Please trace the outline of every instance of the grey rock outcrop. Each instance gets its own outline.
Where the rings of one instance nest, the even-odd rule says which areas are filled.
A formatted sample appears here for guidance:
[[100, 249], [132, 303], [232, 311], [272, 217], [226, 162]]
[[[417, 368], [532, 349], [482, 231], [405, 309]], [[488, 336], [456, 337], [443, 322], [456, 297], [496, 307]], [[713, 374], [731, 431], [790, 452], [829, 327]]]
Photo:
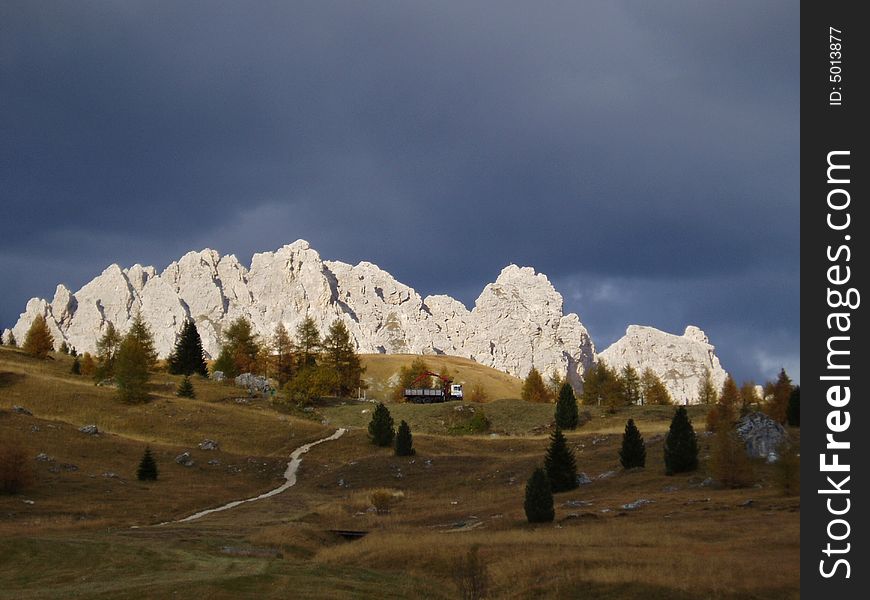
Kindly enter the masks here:
[[300, 239], [273, 252], [254, 254], [249, 270], [232, 255], [222, 256], [212, 249], [188, 253], [159, 273], [152, 267], [133, 266], [126, 270], [114, 264], [75, 293], [59, 285], [53, 300], [31, 299], [12, 331], [22, 341], [35, 315], [44, 315], [58, 346], [64, 341], [82, 351], [94, 352], [96, 342], [110, 322], [123, 333], [138, 312], [151, 327], [159, 356], [170, 354], [184, 319], [194, 318], [208, 357], [217, 356], [222, 328], [240, 315], [249, 318], [257, 334], [269, 336], [280, 321], [291, 333], [307, 315], [313, 318], [324, 335], [335, 319], [343, 319], [361, 353], [447, 354], [465, 357], [523, 378], [534, 365], [546, 376], [552, 373], [567, 377], [579, 388], [583, 374], [594, 361], [594, 344], [576, 314], [564, 315], [562, 298], [545, 276], [528, 267], [507, 266], [495, 281], [485, 287], [472, 310], [446, 295], [424, 297], [372, 263], [362, 262], [354, 266], [338, 261], [324, 261], [308, 243]]
[[618, 371], [629, 364], [640, 372], [649, 367], [664, 383], [676, 404], [693, 404], [698, 402], [699, 391], [705, 369], [709, 370], [715, 389], [720, 390], [727, 376], [705, 333], [695, 326], [688, 326], [682, 336], [667, 333], [651, 327], [632, 325], [627, 328], [626, 335], [599, 354], [599, 358]]
[[775, 462], [782, 443], [786, 440], [787, 434], [782, 425], [764, 413], [758, 412], [753, 412], [746, 415], [739, 420], [736, 427], [737, 433], [746, 445], [747, 454], [751, 457], [768, 459], [774, 457], [770, 462]]

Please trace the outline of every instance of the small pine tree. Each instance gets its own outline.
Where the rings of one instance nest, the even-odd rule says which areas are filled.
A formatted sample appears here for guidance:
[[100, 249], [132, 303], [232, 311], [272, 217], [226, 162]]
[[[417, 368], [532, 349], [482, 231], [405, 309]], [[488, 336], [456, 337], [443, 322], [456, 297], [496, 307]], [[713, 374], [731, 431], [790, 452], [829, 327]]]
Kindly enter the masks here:
[[664, 445], [664, 457], [666, 469], [666, 474], [671, 475], [678, 473], [696, 470], [698, 466], [698, 450], [697, 439], [690, 419], [684, 406], [680, 406], [675, 412]]
[[539, 403], [548, 402], [550, 398], [547, 388], [540, 373], [536, 368], [532, 367], [524, 382], [521, 395], [522, 399], [531, 402]]
[[619, 453], [621, 463], [624, 469], [629, 469], [639, 467], [645, 467], [646, 450], [643, 438], [632, 419], [628, 419], [625, 428], [621, 449]]
[[156, 463], [152, 455], [149, 447], [147, 446], [137, 469], [137, 479], [141, 481], [156, 481], [158, 477], [158, 471]]
[[795, 386], [790, 395], [787, 410], [787, 420], [789, 426], [796, 427], [800, 427], [800, 386]]
[[17, 341], [14, 334], [12, 330], [10, 330], [8, 335], [7, 338], [7, 345], [14, 348], [17, 347]]
[[724, 383], [717, 403], [709, 409], [706, 419], [706, 426], [708, 431], [716, 431], [721, 427], [730, 430], [738, 415], [738, 411], [742, 401], [741, 393], [732, 377], [728, 375]]
[[97, 342], [96, 348], [97, 356], [97, 365], [94, 373], [94, 377], [98, 382], [104, 379], [110, 378], [114, 376], [114, 369], [116, 357], [120, 347], [121, 342], [121, 338], [112, 322], [107, 322], [105, 330], [103, 334]]
[[176, 395], [179, 397], [190, 398], [195, 398], [196, 396], [194, 388], [189, 376], [185, 375], [182, 380], [179, 384], [176, 391]]
[[555, 418], [556, 428], [575, 430], [579, 422], [579, 413], [576, 398], [572, 387], [569, 383], [565, 382], [560, 389], [555, 411]]
[[294, 344], [286, 328], [281, 321], [276, 326], [271, 341], [271, 345], [274, 351], [271, 358], [274, 365], [275, 378], [278, 380], [279, 387], [283, 387], [292, 377], [294, 368], [293, 361]]
[[792, 391], [794, 388], [790, 379], [784, 369], [781, 369], [776, 382], [771, 386], [772, 396], [766, 408], [766, 412], [779, 423], [785, 423], [787, 418], [787, 408]]
[[394, 427], [394, 422], [386, 406], [382, 403], [378, 403], [374, 411], [368, 427], [369, 436], [373, 444], [383, 447], [387, 447], [392, 445], [395, 434]]
[[338, 319], [333, 322], [321, 344], [323, 350], [322, 365], [332, 371], [334, 385], [331, 391], [334, 396], [341, 397], [347, 397], [357, 392], [358, 388], [365, 387], [362, 376], [365, 370], [356, 352], [355, 343], [343, 320]]
[[201, 339], [193, 319], [187, 319], [184, 323], [173, 350], [168, 359], [169, 372], [173, 374], [189, 375], [198, 374], [204, 377], [208, 377], [208, 371]]
[[40, 359], [45, 359], [48, 355], [48, 353], [54, 350], [54, 340], [44, 316], [38, 314], [34, 319], [27, 333], [22, 349], [33, 357]]
[[156, 350], [152, 332], [150, 327], [144, 320], [140, 312], [136, 312], [127, 335], [134, 336], [142, 349], [143, 354], [146, 358], [148, 368], [153, 369], [157, 362], [158, 355]]
[[413, 437], [409, 426], [406, 421], [402, 420], [400, 423], [396, 436], [395, 443], [395, 454], [398, 456], [411, 456], [415, 454], [415, 451], [413, 447]]
[[541, 523], [552, 522], [555, 516], [553, 495], [547, 474], [544, 469], [538, 468], [533, 473], [526, 484], [525, 491], [524, 510], [529, 523]]
[[661, 380], [651, 369], [646, 368], [641, 377], [641, 385], [645, 405], [672, 405], [673, 401], [665, 385]]
[[631, 365], [627, 364], [622, 370], [620, 375], [623, 397], [626, 404], [631, 405], [636, 405], [640, 403], [641, 393], [641, 385], [640, 378], [635, 368]]
[[96, 371], [97, 367], [96, 363], [90, 353], [86, 352], [82, 355], [81, 364], [81, 372], [83, 376], [88, 377], [93, 377]]
[[61, 344], [58, 350], [61, 354], [69, 355], [70, 352], [69, 347], [66, 341], [64, 340]]
[[71, 368], [71, 374], [77, 375], [81, 375], [81, 362], [78, 356], [76, 356], [73, 361]]
[[558, 427], [551, 436], [548, 450], [545, 457], [545, 468], [553, 493], [575, 489], [578, 485], [576, 463], [574, 453], [567, 445], [567, 440]]
[[321, 345], [320, 333], [316, 323], [312, 317], [308, 316], [297, 326], [296, 333], [296, 344], [298, 352], [299, 367], [314, 366], [316, 362], [316, 357]]

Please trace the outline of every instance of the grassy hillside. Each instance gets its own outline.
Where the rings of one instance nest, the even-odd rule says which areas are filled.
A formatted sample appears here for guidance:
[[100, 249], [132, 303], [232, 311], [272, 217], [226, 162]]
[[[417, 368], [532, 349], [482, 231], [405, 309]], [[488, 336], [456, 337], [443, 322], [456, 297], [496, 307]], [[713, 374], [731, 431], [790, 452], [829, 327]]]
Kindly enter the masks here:
[[[480, 385], [485, 391], [489, 400], [521, 398], [522, 381], [518, 378], [466, 358], [443, 355], [427, 355], [422, 357], [426, 362], [430, 370], [440, 374], [449, 370], [452, 379], [457, 383], [463, 383], [466, 394], [476, 385]], [[390, 355], [382, 354], [364, 354], [361, 359], [366, 369], [364, 378], [369, 386], [367, 397], [383, 401], [389, 399], [391, 390], [396, 380], [391, 381], [392, 377], [396, 376], [402, 367], [409, 367], [417, 355], [401, 354]]]
[[[438, 406], [390, 405], [394, 418], [407, 418], [414, 428], [415, 457], [401, 458], [369, 444], [365, 430], [367, 404], [349, 403], [317, 408], [313, 413], [283, 414], [258, 401], [239, 403], [235, 387], [196, 380], [198, 400], [180, 400], [171, 394], [177, 378], [156, 374], [152, 402], [137, 407], [117, 403], [112, 392], [69, 374], [68, 357], [40, 362], [5, 348], [0, 349], [0, 441], [24, 447], [37, 479], [30, 489], [0, 499], [0, 598], [362, 598], [456, 598], [455, 561], [477, 546], [490, 576], [490, 598], [799, 598], [799, 499], [779, 492], [776, 466], [756, 464], [756, 487], [726, 491], [701, 485], [708, 472], [710, 437], [701, 436], [701, 467], [697, 473], [668, 477], [663, 474], [662, 439], [673, 410], [667, 407], [634, 407], [610, 416], [592, 409], [590, 422], [568, 436], [579, 467], [593, 482], [555, 497], [556, 521], [548, 525], [528, 526], [522, 508], [525, 479], [542, 461], [553, 407], [512, 400], [483, 404], [498, 437], [446, 435], [439, 421], [459, 413], [456, 402]], [[183, 524], [148, 526], [269, 490], [280, 484], [289, 453], [303, 443], [329, 435], [338, 422], [354, 427], [341, 438], [315, 446], [303, 459], [296, 485], [282, 494]], [[647, 440], [647, 469], [622, 473], [617, 454], [626, 417], [633, 416]], [[160, 480], [145, 484], [134, 479], [135, 467], [147, 443], [156, 451]], [[379, 490], [393, 500], [388, 514], [373, 513], [372, 493]], [[347, 542], [330, 531], [338, 528], [368, 531], [361, 540]], [[197, 464], [189, 468], [174, 463], [174, 456], [189, 450]], [[78, 431], [79, 426], [95, 422], [105, 433], [92, 437]], [[208, 452], [196, 447], [205, 437], [219, 441], [221, 450]], [[623, 506], [642, 498], [652, 501], [634, 511]], [[33, 416], [11, 412], [13, 404], [27, 407]], [[696, 425], [703, 413], [692, 409]], [[41, 452], [53, 460], [35, 460]]]

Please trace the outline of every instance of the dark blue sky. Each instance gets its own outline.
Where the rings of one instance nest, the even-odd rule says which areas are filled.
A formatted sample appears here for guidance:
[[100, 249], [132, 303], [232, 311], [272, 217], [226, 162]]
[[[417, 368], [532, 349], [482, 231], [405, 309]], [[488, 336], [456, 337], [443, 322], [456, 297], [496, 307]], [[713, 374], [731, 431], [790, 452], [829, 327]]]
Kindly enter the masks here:
[[328, 259], [373, 261], [422, 293], [449, 293], [469, 304], [508, 262], [533, 266], [550, 277], [602, 350], [634, 322], [680, 333], [689, 322], [705, 329], [726, 367], [739, 379], [770, 379], [782, 365], [799, 380], [799, 2], [657, 2], [350, 2], [48, 2], [11, 0], [0, 5], [0, 324], [10, 326], [31, 296], [50, 296], [59, 281], [76, 289], [112, 262], [152, 264], [161, 269], [188, 250], [211, 247], [249, 262], [251, 255], [304, 237]]

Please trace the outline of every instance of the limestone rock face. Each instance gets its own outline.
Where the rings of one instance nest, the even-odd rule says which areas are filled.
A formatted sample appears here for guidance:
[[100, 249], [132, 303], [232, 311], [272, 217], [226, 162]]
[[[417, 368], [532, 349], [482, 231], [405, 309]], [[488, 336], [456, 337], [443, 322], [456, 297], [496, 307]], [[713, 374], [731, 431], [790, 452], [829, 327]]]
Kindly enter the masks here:
[[622, 338], [600, 353], [599, 357], [608, 365], [618, 370], [629, 364], [640, 372], [649, 367], [663, 381], [676, 404], [693, 404], [698, 402], [699, 391], [705, 368], [710, 370], [713, 384], [719, 391], [727, 376], [705, 333], [695, 326], [688, 326], [682, 336], [667, 333], [651, 327], [630, 325]]
[[114, 264], [75, 293], [59, 285], [52, 302], [32, 298], [12, 331], [22, 341], [35, 315], [45, 315], [58, 346], [65, 340], [81, 352], [92, 351], [109, 322], [123, 334], [138, 311], [150, 325], [160, 357], [170, 354], [184, 319], [191, 318], [196, 322], [206, 353], [213, 357], [218, 353], [222, 328], [238, 316], [246, 316], [260, 336], [270, 336], [280, 321], [292, 334], [306, 315], [313, 318], [324, 335], [334, 320], [343, 319], [361, 352], [386, 353], [445, 354], [466, 357], [523, 378], [534, 365], [546, 376], [554, 373], [568, 378], [577, 386], [594, 359], [594, 345], [577, 314], [564, 315], [562, 298], [545, 276], [528, 267], [507, 266], [494, 283], [486, 286], [471, 311], [449, 296], [429, 296], [424, 300], [417, 292], [371, 262], [361, 262], [355, 266], [335, 261], [324, 261], [308, 243], [300, 239], [273, 252], [255, 253], [249, 270], [232, 255], [223, 256], [211, 249], [188, 253], [159, 274], [153, 267], [133, 266], [125, 270]]

